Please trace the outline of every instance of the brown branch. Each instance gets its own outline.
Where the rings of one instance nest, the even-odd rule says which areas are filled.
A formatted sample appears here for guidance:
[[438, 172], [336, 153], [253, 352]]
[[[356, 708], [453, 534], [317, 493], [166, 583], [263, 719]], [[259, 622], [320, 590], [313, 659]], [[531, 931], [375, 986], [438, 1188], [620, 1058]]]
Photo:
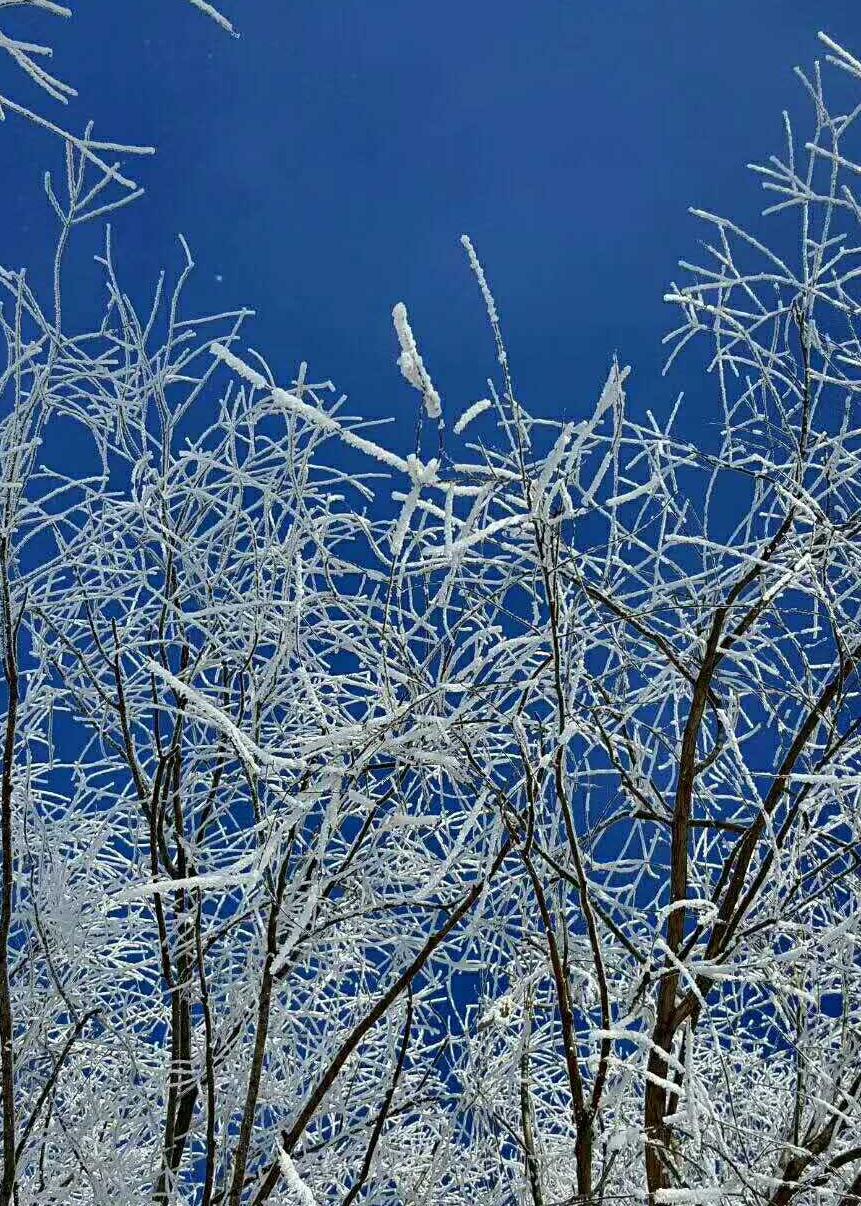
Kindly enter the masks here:
[[94, 1009], [78, 1019], [64, 1045], [39, 1095], [28, 1120], [21, 1132], [16, 1148], [15, 1159], [19, 1162], [44, 1104], [55, 1085], [63, 1066], [69, 1055], [73, 1045], [88, 1022], [100, 1013], [100, 1009]]
[[13, 830], [13, 766], [16, 742], [20, 689], [17, 650], [17, 638], [20, 621], [13, 618], [8, 575], [9, 549], [5, 535], [0, 541], [0, 568], [2, 575], [2, 629], [4, 652], [4, 673], [7, 690], [7, 710], [4, 733], [2, 771], [0, 775], [0, 835], [2, 839], [2, 883], [0, 887], [0, 1057], [2, 1061], [3, 1171], [0, 1187], [0, 1206], [9, 1206], [15, 1189], [16, 1159], [16, 1119], [14, 1083], [13, 1021], [9, 975], [9, 941], [12, 917], [14, 881]]
[[[439, 929], [426, 940], [418, 954], [367, 1014], [351, 1031], [312, 1090], [292, 1126], [281, 1134], [283, 1150], [290, 1154], [348, 1060], [364, 1038], [383, 1016], [406, 987], [423, 968], [437, 949], [479, 899], [512, 849], [512, 841], [508, 838], [502, 845], [484, 879], [477, 881]], [[269, 1166], [253, 1199], [253, 1206], [259, 1206], [268, 1199], [280, 1177], [280, 1165], [276, 1159]]]
[[286, 857], [281, 860], [274, 896], [269, 911], [266, 952], [259, 997], [254, 1045], [238, 1141], [234, 1158], [233, 1173], [228, 1206], [240, 1206], [264, 1059], [269, 1023], [273, 982], [272, 967], [277, 955], [277, 935], [280, 910], [287, 879], [288, 861]]
[[544, 1201], [540, 1170], [535, 1141], [532, 1104], [530, 1097], [530, 1059], [529, 1042], [531, 1027], [531, 999], [528, 994], [525, 1006], [524, 1032], [520, 1062], [520, 1109], [526, 1170], [533, 1206], [544, 1206]]
[[404, 1065], [409, 1044], [413, 1015], [413, 999], [412, 984], [407, 984], [407, 1007], [402, 1040], [392, 1080], [376, 1118], [359, 1175], [344, 1199], [343, 1206], [351, 1206], [366, 1182], [371, 1170], [374, 1153], [383, 1130]]

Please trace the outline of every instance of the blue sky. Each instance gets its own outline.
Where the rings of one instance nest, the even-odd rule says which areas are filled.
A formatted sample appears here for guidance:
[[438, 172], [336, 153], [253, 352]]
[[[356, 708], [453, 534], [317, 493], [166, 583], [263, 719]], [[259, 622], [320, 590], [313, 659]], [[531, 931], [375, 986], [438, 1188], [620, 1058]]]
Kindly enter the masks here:
[[[781, 149], [781, 108], [807, 112], [790, 68], [818, 55], [817, 27], [858, 51], [861, 37], [857, 0], [612, 0], [437, 0], [433, 5], [374, 0], [224, 0], [242, 38], [230, 39], [182, 0], [87, 0], [70, 23], [37, 13], [7, 24], [56, 45], [55, 69], [79, 87], [80, 100], [51, 114], [79, 127], [92, 115], [102, 135], [158, 145], [158, 158], [139, 167], [148, 195], [114, 224], [123, 280], [142, 298], [161, 265], [178, 266], [177, 231], [188, 236], [199, 266], [193, 293], [201, 308], [252, 305], [259, 313], [247, 336], [285, 380], [307, 358], [312, 380], [330, 377], [350, 395], [352, 412], [400, 415], [409, 441], [415, 398], [397, 373], [390, 307], [404, 299], [429, 367], [453, 414], [482, 393], [495, 361], [481, 303], [457, 239], [470, 232], [496, 291], [521, 398], [538, 413], [574, 415], [595, 399], [613, 352], [632, 365], [631, 400], [662, 412], [682, 385], [690, 391], [688, 414], [710, 416], [713, 390], [684, 369], [662, 384], [660, 338], [675, 316], [660, 299], [680, 256], [694, 254], [698, 230], [686, 207], [696, 203], [756, 224], [761, 195], [744, 163]], [[8, 186], [0, 191], [0, 262], [44, 266], [48, 212], [39, 192], [41, 171], [57, 162], [57, 146], [10, 119], [0, 131], [0, 163]], [[74, 310], [96, 312], [98, 279], [83, 272], [71, 282]], [[0, 90], [36, 102], [38, 96], [1, 63]]]

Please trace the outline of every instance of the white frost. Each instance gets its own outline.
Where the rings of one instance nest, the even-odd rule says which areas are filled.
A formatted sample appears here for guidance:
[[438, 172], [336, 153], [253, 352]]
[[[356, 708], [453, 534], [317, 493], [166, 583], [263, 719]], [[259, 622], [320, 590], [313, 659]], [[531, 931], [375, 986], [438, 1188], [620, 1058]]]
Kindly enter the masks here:
[[406, 307], [401, 301], [394, 306], [392, 313], [395, 329], [401, 349], [398, 364], [405, 379], [422, 394], [428, 418], [440, 419], [442, 411], [440, 398], [425, 367], [409, 322]]
[[286, 1182], [288, 1191], [295, 1202], [301, 1206], [316, 1206], [316, 1200], [311, 1190], [301, 1177], [289, 1154], [279, 1144], [278, 1151], [278, 1162], [283, 1176]]
[[470, 423], [493, 405], [490, 399], [485, 398], [477, 401], [471, 405], [463, 412], [454, 425], [453, 429], [455, 434], [461, 434]]

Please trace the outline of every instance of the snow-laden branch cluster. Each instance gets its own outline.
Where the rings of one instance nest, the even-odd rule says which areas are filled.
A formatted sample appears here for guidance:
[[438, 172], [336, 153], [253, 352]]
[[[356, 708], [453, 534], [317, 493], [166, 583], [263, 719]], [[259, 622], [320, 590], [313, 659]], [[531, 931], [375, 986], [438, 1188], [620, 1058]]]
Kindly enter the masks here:
[[[4, 94], [0, 94], [0, 122], [5, 120], [7, 112], [19, 117], [60, 138], [66, 146], [81, 153], [96, 166], [121, 183], [132, 193], [137, 189], [135, 183], [117, 172], [118, 165], [108, 163], [111, 155], [152, 155], [154, 148], [94, 140], [89, 129], [83, 137], [77, 136], [39, 111]], [[39, 90], [52, 100], [66, 105], [78, 95], [76, 88], [50, 71], [47, 66], [53, 59], [53, 50], [50, 45], [17, 38], [0, 28], [0, 55], [6, 55]], [[58, 3], [53, 0], [0, 0], [0, 21], [4, 15], [4, 10], [21, 9], [39, 10], [50, 16], [66, 19], [73, 18], [72, 4]], [[205, 0], [185, 0], [230, 35], [238, 36], [234, 26], [219, 8]], [[145, 5], [140, 9], [145, 16]]]
[[[682, 316], [670, 349], [706, 347], [704, 389], [715, 390], [718, 434], [710, 446], [687, 426], [683, 399], [663, 421], [628, 398], [629, 370], [612, 361], [570, 423], [535, 418], [515, 391], [497, 307], [472, 243], [464, 243], [491, 322], [502, 378], [479, 403], [435, 391], [403, 308], [395, 307], [395, 357], [434, 421], [443, 396], [458, 418], [432, 460], [381, 441], [303, 366], [281, 383], [243, 343], [247, 311], [185, 317], [188, 250], [177, 282], [138, 311], [117, 276], [109, 237], [100, 263], [109, 302], [89, 331], [68, 333], [62, 316], [66, 245], [72, 227], [123, 200], [122, 182], [73, 144], [65, 193], [46, 187], [62, 232], [51, 294], [44, 307], [22, 273], [1, 270], [0, 569], [3, 879], [0, 901], [0, 1084], [5, 1161], [0, 1203], [339, 1203], [534, 1206], [613, 1201], [855, 1206], [861, 1197], [861, 796], [861, 365], [856, 131], [848, 117], [830, 116], [819, 72], [804, 81], [814, 101], [815, 134], [760, 171], [767, 188], [798, 217], [799, 239], [777, 252], [733, 222], [706, 214], [709, 256], [668, 293]], [[70, 473], [65, 444], [73, 427], [86, 445], [86, 472]], [[857, 75], [855, 59], [828, 42], [838, 67]]]

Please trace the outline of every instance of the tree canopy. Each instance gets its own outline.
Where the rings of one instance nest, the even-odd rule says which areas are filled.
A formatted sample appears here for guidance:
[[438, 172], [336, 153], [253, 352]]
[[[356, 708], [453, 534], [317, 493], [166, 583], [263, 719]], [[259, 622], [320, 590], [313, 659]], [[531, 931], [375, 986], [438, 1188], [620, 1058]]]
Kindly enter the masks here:
[[[41, 299], [22, 270], [0, 269], [4, 358], [0, 378], [0, 631], [2, 635], [0, 1030], [4, 1167], [0, 1203], [406, 1204], [767, 1203], [861, 1203], [861, 796], [861, 373], [856, 116], [831, 111], [819, 66], [800, 78], [813, 106], [812, 128], [758, 168], [774, 223], [795, 224], [790, 255], [728, 219], [700, 212], [706, 242], [666, 297], [679, 314], [668, 357], [699, 355], [720, 428], [713, 444], [682, 432], [683, 398], [659, 424], [615, 358], [592, 407], [571, 423], [531, 416], [520, 401], [492, 290], [470, 239], [462, 239], [499, 359], [487, 396], [452, 414], [400, 303], [393, 308], [393, 352], [418, 401], [415, 451], [404, 457], [302, 363], [286, 383], [245, 342], [246, 311], [189, 315], [182, 295], [194, 262], [138, 307], [116, 271], [108, 219], [139, 191], [114, 158], [132, 149], [62, 132], [66, 172], [44, 183], [58, 225], [52, 289]], [[105, 309], [87, 330], [67, 330], [62, 295], [79, 224], [104, 223]], [[58, 100], [67, 87], [40, 72], [38, 47], [0, 42]], [[861, 83], [861, 62], [822, 34], [828, 66]]]

